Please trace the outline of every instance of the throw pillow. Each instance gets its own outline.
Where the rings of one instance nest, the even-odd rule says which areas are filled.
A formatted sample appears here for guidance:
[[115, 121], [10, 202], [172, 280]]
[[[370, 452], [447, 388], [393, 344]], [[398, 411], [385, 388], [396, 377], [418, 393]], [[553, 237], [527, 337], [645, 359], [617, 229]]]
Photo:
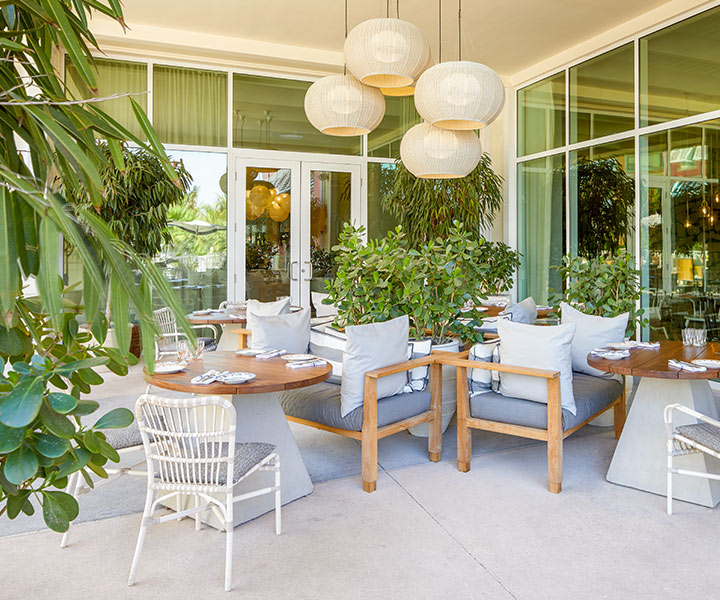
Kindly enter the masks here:
[[[470, 396], [476, 395], [489, 392], [493, 390], [493, 371], [481, 369], [468, 369], [468, 387]], [[481, 342], [474, 345], [471, 349], [469, 355], [469, 359], [477, 361], [490, 363], [495, 362], [494, 355], [500, 340], [493, 340], [486, 342]]]
[[[498, 332], [500, 339], [500, 360], [503, 364], [515, 366], [560, 371], [561, 405], [575, 416], [576, 410], [572, 385], [572, 343], [576, 327], [574, 323], [555, 326], [539, 326], [503, 321], [498, 321]], [[543, 378], [512, 374], [502, 373], [499, 390], [502, 395], [545, 403], [547, 403], [547, 380]]]
[[329, 305], [323, 304], [323, 300], [329, 297], [329, 293], [311, 292], [311, 296], [312, 304], [315, 308], [317, 317], [328, 317], [337, 315], [337, 309], [335, 305]]
[[[346, 327], [347, 343], [343, 361], [343, 372], [341, 388], [341, 416], [344, 417], [357, 407], [364, 406], [365, 373], [372, 370], [404, 362], [407, 358], [409, 335], [409, 320], [407, 315], [384, 322]], [[405, 372], [377, 379], [377, 398], [380, 399], [402, 393], [407, 380]]]
[[290, 313], [291, 301], [290, 297], [287, 297], [280, 300], [269, 302], [263, 302], [253, 299], [247, 300], [247, 313], [254, 313], [255, 315], [264, 316], [284, 314]]
[[[407, 383], [404, 389], [405, 393], [411, 393], [417, 391], [424, 391], [429, 383], [430, 373], [430, 365], [410, 369], [407, 373]], [[432, 350], [432, 339], [425, 340], [411, 340], [408, 345], [407, 360], [425, 357], [431, 354]]]
[[283, 349], [290, 353], [307, 353], [310, 337], [310, 309], [303, 309], [294, 313], [274, 315], [258, 315], [249, 311], [247, 313], [247, 328], [252, 331], [251, 344], [252, 349], [264, 351], [274, 349]]
[[518, 323], [535, 324], [537, 320], [537, 308], [534, 300], [531, 296], [518, 303], [514, 303], [509, 305], [499, 314], [503, 316], [509, 316], [511, 321]]
[[591, 375], [608, 377], [612, 375], [587, 365], [587, 355], [594, 349], [611, 343], [624, 341], [629, 317], [629, 313], [624, 313], [618, 316], [609, 318], [586, 314], [563, 302], [560, 304], [561, 310], [561, 324], [575, 323], [576, 327], [575, 335], [572, 344], [572, 362], [573, 370]]

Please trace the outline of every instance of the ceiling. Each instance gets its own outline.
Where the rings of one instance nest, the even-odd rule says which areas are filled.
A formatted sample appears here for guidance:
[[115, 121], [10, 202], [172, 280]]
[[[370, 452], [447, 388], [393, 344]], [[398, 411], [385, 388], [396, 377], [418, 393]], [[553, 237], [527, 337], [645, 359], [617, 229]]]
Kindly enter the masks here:
[[[601, 3], [589, 0], [466, 0], [463, 4], [463, 57], [488, 64], [502, 75], [510, 76], [583, 41], [665, 4], [667, 0], [605, 0]], [[131, 28], [141, 26], [157, 27], [335, 52], [341, 51], [344, 37], [344, 0], [203, 0], [199, 3], [186, 0], [124, 0], [126, 21]], [[419, 26], [431, 45], [435, 60], [438, 53], [438, 0], [399, 0], [400, 17]], [[457, 0], [443, 0], [442, 5], [443, 59], [455, 59], [457, 55]], [[348, 0], [349, 28], [369, 18], [385, 16], [386, 0]], [[398, 0], [389, 0], [391, 16], [395, 15]]]

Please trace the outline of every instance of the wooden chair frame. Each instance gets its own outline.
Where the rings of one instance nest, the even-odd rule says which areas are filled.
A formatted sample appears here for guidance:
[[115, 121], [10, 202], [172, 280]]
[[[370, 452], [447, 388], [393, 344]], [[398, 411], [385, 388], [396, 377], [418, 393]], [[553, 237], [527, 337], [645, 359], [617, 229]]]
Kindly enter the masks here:
[[[562, 430], [562, 412], [560, 388], [560, 373], [555, 371], [468, 360], [468, 351], [456, 355], [439, 357], [439, 363], [457, 367], [457, 458], [459, 471], [466, 472], [470, 470], [472, 451], [471, 430], [475, 429], [517, 436], [546, 442], [548, 457], [548, 478], [549, 492], [560, 493], [562, 489], [563, 469], [563, 440], [601, 414], [612, 408], [614, 412], [614, 422], [615, 438], [619, 439], [625, 422], [626, 410], [626, 398], [624, 377], [621, 395], [609, 405], [576, 426], [566, 431]], [[536, 428], [486, 420], [472, 417], [470, 411], [468, 380], [468, 369], [477, 369], [543, 378], [547, 380], [548, 396], [548, 425], [546, 429]]]

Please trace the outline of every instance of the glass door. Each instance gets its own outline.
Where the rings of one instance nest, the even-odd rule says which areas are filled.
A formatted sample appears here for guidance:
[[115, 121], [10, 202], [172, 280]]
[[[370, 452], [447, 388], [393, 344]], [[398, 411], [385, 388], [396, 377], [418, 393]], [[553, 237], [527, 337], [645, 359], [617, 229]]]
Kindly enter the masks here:
[[360, 190], [361, 184], [361, 167], [356, 165], [302, 162], [302, 186], [303, 194], [301, 212], [302, 243], [301, 248], [301, 279], [300, 286], [302, 306], [310, 306], [310, 292], [325, 292], [326, 281], [334, 276], [334, 254], [332, 249], [338, 242], [338, 236], [347, 222], [358, 224], [363, 222]]

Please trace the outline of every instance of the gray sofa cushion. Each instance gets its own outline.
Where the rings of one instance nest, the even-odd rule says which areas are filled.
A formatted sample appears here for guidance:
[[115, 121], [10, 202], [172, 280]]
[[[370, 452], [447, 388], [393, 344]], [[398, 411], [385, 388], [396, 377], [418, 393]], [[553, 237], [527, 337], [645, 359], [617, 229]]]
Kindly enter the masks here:
[[[543, 429], [547, 429], [547, 406], [543, 403], [504, 396], [496, 392], [490, 392], [470, 398], [470, 412], [472, 417], [499, 422]], [[576, 416], [566, 409], [562, 410], [563, 431], [571, 429], [606, 407], [619, 397], [622, 390], [622, 384], [615, 380], [602, 378], [574, 372], [572, 383], [577, 411]]]
[[[310, 387], [280, 392], [278, 397], [286, 415], [336, 428], [357, 431], [362, 430], [363, 407], [361, 406], [353, 410], [344, 417], [341, 416], [340, 385], [325, 382]], [[403, 393], [378, 400], [378, 426], [381, 427], [419, 414], [429, 410], [431, 395], [427, 390], [410, 393]]]

